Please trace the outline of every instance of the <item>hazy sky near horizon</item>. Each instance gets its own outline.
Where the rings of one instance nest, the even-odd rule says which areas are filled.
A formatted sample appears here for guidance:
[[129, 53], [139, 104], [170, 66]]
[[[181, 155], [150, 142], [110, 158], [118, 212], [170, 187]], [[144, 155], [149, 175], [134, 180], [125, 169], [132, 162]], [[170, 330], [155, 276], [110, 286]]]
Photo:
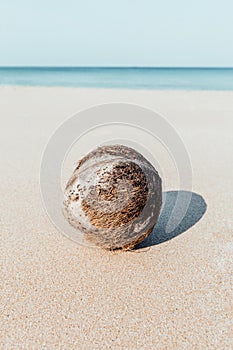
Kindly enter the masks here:
[[50, 66], [64, 66], [68, 65], [77, 66], [224, 66], [233, 66], [233, 0], [195, 0], [191, 1], [183, 0], [165, 0], [161, 1], [153, 0], [86, 0], [0, 0], [0, 66], [25, 66], [29, 65]]

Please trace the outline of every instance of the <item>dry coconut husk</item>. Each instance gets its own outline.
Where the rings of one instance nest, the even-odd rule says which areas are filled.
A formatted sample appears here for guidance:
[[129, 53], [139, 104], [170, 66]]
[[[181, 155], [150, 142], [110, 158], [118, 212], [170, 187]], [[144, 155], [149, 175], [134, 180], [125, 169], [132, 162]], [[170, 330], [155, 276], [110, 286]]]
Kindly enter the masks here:
[[97, 148], [80, 160], [65, 188], [64, 211], [66, 217], [71, 225], [82, 232], [87, 240], [100, 247], [111, 250], [120, 248], [125, 249], [131, 248], [146, 238], [151, 232], [158, 219], [162, 203], [162, 193], [161, 180], [158, 173], [150, 163], [140, 153], [133, 149], [122, 145], [112, 145]]

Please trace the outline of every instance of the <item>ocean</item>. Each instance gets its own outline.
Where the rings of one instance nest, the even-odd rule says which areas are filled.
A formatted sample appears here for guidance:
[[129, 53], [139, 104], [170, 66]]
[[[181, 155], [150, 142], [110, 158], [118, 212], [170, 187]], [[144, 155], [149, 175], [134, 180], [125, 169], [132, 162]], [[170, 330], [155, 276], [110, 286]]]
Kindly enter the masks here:
[[31, 86], [50, 86], [96, 88], [142, 89], [171, 90], [233, 90], [233, 68], [134, 68], [107, 68], [71, 67], [0, 67], [0, 85]]

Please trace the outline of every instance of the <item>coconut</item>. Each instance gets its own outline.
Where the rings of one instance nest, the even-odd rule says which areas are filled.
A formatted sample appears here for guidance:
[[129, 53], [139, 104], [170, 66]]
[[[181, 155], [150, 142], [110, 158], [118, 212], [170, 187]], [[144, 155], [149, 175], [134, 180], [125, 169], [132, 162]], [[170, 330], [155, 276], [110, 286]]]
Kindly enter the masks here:
[[98, 148], [89, 153], [80, 160], [65, 188], [64, 195], [64, 214], [69, 223], [75, 228], [83, 233], [85, 238], [94, 245], [110, 250], [119, 249], [130, 249], [143, 240], [150, 234], [158, 219], [162, 203], [162, 192], [161, 179], [156, 170], [147, 159], [134, 149], [121, 145], [106, 145]]

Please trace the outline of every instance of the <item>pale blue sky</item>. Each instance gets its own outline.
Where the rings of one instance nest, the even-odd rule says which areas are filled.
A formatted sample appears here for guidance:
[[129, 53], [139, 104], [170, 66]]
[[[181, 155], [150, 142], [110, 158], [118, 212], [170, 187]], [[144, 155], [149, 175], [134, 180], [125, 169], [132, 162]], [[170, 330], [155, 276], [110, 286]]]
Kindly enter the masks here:
[[14, 65], [101, 66], [233, 66], [233, 0], [98, 0], [0, 0], [0, 66]]

